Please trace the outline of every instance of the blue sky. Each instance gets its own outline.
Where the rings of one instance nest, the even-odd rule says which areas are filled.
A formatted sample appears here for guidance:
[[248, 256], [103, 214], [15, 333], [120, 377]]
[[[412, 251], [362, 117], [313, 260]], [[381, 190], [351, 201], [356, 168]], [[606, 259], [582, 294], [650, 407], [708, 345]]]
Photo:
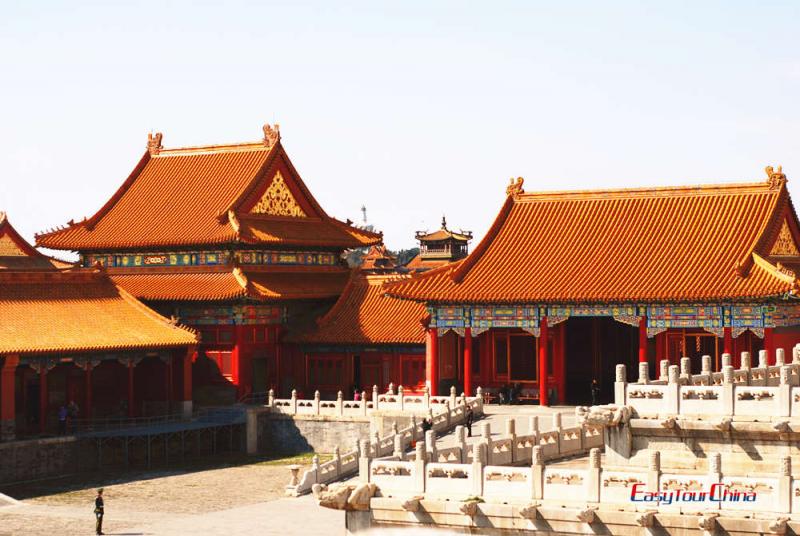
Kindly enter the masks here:
[[472, 229], [481, 238], [498, 211], [510, 176], [524, 176], [526, 190], [621, 187], [765, 179], [764, 166], [783, 164], [792, 193], [800, 196], [800, 47], [796, 37], [800, 20], [799, 2], [218, 2], [41, 2], [4, 2], [0, 28], [0, 208], [29, 240], [38, 231], [93, 214], [119, 186], [140, 158], [149, 131], [163, 131], [165, 147], [257, 140], [264, 122], [279, 121], [286, 149], [313, 193], [331, 215], [359, 221], [362, 203], [390, 248], [412, 247], [414, 231], [437, 228], [443, 213], [454, 228]]

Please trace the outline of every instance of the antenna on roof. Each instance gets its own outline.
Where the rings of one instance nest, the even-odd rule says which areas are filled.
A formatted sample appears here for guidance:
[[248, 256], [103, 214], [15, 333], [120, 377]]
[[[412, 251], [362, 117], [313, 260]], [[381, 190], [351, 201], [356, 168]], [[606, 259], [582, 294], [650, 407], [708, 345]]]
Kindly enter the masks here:
[[363, 217], [363, 222], [365, 226], [367, 223], [367, 218], [366, 209], [365, 205], [362, 205], [361, 210]]

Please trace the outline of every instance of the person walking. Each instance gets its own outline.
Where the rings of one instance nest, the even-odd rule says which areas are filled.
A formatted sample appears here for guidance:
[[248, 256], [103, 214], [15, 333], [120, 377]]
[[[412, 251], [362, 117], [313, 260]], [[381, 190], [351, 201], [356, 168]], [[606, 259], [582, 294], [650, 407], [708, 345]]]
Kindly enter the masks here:
[[471, 432], [471, 428], [473, 423], [474, 415], [471, 406], [467, 406], [465, 417], [465, 423], [467, 431], [467, 436], [472, 438]]
[[95, 507], [94, 511], [96, 518], [96, 535], [103, 535], [102, 528], [104, 513], [103, 488], [97, 489], [97, 495], [95, 499]]

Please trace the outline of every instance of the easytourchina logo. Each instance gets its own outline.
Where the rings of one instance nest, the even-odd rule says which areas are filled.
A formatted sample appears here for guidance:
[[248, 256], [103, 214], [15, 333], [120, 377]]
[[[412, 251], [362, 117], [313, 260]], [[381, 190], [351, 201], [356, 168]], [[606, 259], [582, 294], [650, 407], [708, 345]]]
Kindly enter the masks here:
[[632, 486], [630, 501], [637, 502], [658, 503], [668, 505], [673, 503], [690, 502], [756, 502], [757, 492], [750, 490], [739, 490], [722, 483], [714, 483], [706, 490], [678, 490], [646, 491], [644, 483], [637, 483]]

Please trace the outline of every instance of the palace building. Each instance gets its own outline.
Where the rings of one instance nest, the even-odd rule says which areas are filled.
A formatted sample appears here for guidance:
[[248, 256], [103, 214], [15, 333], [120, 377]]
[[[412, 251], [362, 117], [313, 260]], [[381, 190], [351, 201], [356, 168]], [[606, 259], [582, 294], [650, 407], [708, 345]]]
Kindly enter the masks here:
[[397, 272], [394, 260], [382, 246], [373, 246], [364, 258], [360, 268], [354, 270], [340, 297], [331, 309], [312, 325], [301, 327], [288, 338], [298, 345], [299, 358], [307, 360], [309, 375], [307, 386], [320, 390], [322, 395], [334, 399], [339, 390], [351, 397], [354, 389], [367, 391], [371, 394], [372, 387], [376, 385], [382, 388], [390, 383], [403, 386], [410, 391], [423, 389], [425, 379], [425, 332], [423, 325], [427, 312], [422, 304], [384, 296], [383, 285], [388, 282], [406, 280], [409, 276]]
[[698, 371], [702, 354], [713, 356], [718, 371], [721, 354], [766, 349], [773, 361], [775, 347], [789, 348], [800, 341], [800, 310], [798, 276], [800, 268], [800, 229], [781, 169], [767, 168], [768, 181], [758, 183], [591, 191], [524, 193], [521, 179], [511, 182], [506, 200], [486, 236], [467, 258], [384, 286], [390, 296], [425, 304], [431, 316], [426, 339], [426, 379], [434, 393], [455, 382], [470, 393], [479, 385], [495, 389], [508, 384], [520, 384], [522, 394], [540, 398], [540, 404], [588, 402], [592, 378], [600, 383], [603, 400], [611, 399], [614, 364], [624, 363], [632, 375], [638, 362], [667, 359], [676, 364], [681, 356], [691, 357]]
[[430, 233], [426, 231], [419, 231], [414, 235], [419, 242], [420, 253], [406, 264], [405, 268], [413, 272], [422, 272], [465, 258], [468, 253], [468, 245], [472, 237], [472, 233], [468, 231], [455, 232], [447, 228], [447, 222], [443, 216], [440, 229]]
[[195, 329], [202, 335], [194, 366], [195, 400], [204, 403], [224, 403], [274, 387], [284, 394], [319, 372], [306, 369], [306, 361], [294, 358], [282, 339], [288, 328], [323, 313], [342, 293], [351, 275], [341, 258], [345, 250], [379, 244], [381, 235], [329, 216], [312, 196], [283, 148], [278, 128], [266, 125], [260, 142], [173, 149], [162, 148], [162, 134], [150, 135], [144, 155], [116, 193], [93, 217], [35, 237], [38, 246], [79, 252], [81, 265], [87, 267], [100, 263], [118, 285], [159, 312]]
[[196, 334], [151, 310], [111, 280], [102, 266], [78, 267], [45, 256], [28, 244], [12, 227], [4, 213], [0, 213], [0, 373], [0, 437], [5, 440], [21, 435], [56, 431], [59, 408], [73, 402], [80, 418], [165, 413], [175, 410], [192, 413], [191, 359], [197, 342]]

